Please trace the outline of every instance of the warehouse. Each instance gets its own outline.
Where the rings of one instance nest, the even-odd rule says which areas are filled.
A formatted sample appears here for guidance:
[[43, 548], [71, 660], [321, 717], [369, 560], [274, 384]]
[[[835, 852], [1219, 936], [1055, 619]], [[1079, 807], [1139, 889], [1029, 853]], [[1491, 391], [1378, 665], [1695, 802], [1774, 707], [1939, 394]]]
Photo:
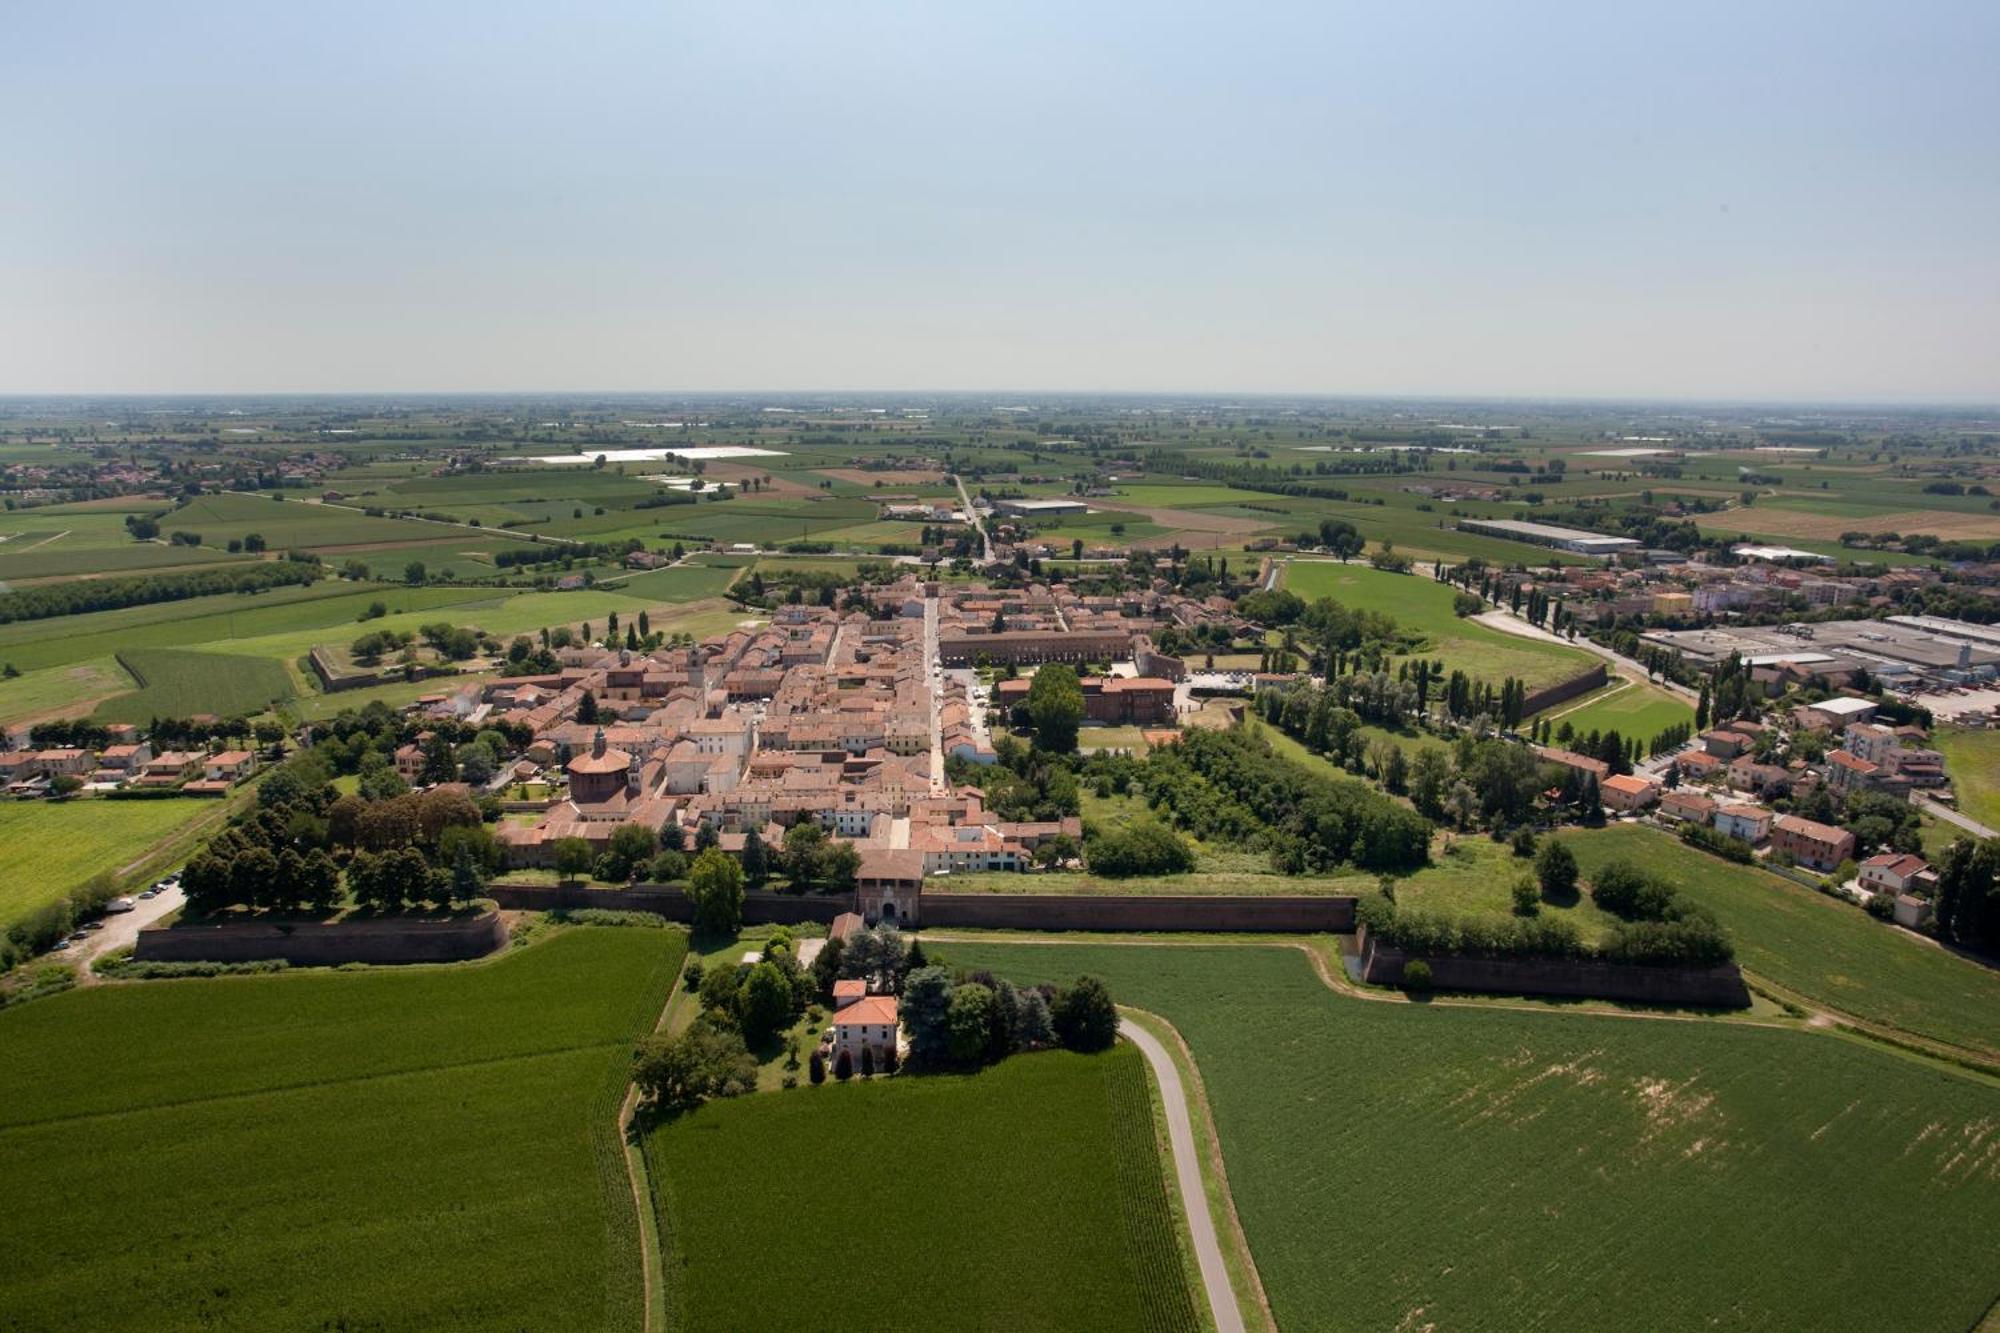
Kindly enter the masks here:
[[1516, 520], [1463, 518], [1457, 524], [1458, 530], [1547, 546], [1584, 555], [1607, 556], [1638, 548], [1642, 545], [1636, 539], [1604, 535], [1584, 530]]
[[1084, 501], [1065, 499], [1001, 499], [993, 502], [994, 512], [1015, 517], [1037, 518], [1081, 515], [1090, 512]]

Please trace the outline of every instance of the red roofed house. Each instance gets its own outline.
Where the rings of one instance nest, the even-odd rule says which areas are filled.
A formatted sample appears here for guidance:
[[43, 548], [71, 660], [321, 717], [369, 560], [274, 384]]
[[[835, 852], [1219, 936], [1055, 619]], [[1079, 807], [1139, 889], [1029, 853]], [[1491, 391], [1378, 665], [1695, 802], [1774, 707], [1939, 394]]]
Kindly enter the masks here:
[[1772, 837], [1774, 850], [1789, 853], [1799, 864], [1821, 871], [1831, 871], [1854, 854], [1855, 836], [1847, 830], [1791, 815], [1780, 815], [1773, 822]]
[[1771, 811], [1759, 805], [1745, 803], [1719, 806], [1714, 815], [1713, 826], [1725, 835], [1755, 845], [1761, 843], [1769, 835], [1773, 816]]
[[1633, 775], [1614, 775], [1601, 780], [1600, 793], [1603, 804], [1610, 809], [1621, 812], [1632, 812], [1649, 806], [1659, 799], [1661, 788], [1657, 782]]
[[829, 926], [828, 937], [830, 941], [837, 940], [843, 941], [865, 928], [865, 921], [859, 914], [852, 912], [843, 912], [836, 916]]
[[1861, 885], [1875, 893], [1903, 894], [1914, 888], [1935, 888], [1937, 875], [1921, 857], [1911, 854], [1889, 852], [1870, 857], [1861, 863], [1859, 878]]
[[1717, 803], [1709, 798], [1696, 792], [1684, 789], [1673, 789], [1662, 793], [1659, 804], [1659, 812], [1662, 817], [1679, 821], [1687, 821], [1705, 825], [1710, 823], [1717, 808]]
[[866, 981], [856, 978], [835, 980], [833, 987], [833, 1000], [836, 1011], [841, 1010], [865, 998], [867, 994]]
[[897, 1048], [899, 1035], [899, 1018], [898, 1003], [895, 997], [878, 995], [864, 997], [839, 1010], [833, 1017], [835, 1059], [844, 1050], [857, 1071], [861, 1068], [864, 1052], [872, 1053], [874, 1067], [881, 1070], [888, 1052]]

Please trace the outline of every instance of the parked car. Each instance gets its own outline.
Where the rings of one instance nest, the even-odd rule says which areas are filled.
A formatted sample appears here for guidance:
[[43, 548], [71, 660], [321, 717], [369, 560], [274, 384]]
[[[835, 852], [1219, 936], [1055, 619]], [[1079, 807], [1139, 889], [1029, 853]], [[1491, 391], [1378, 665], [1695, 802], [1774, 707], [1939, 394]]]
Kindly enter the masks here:
[[75, 935], [80, 936], [101, 931], [103, 927], [103, 921], [94, 920], [81, 924]]
[[128, 897], [119, 897], [106, 904], [104, 909], [107, 913], [116, 914], [128, 913], [135, 910], [136, 906], [135, 899]]
[[161, 891], [160, 887], [154, 886], [141, 891], [137, 896], [143, 900], [149, 900], [157, 896]]

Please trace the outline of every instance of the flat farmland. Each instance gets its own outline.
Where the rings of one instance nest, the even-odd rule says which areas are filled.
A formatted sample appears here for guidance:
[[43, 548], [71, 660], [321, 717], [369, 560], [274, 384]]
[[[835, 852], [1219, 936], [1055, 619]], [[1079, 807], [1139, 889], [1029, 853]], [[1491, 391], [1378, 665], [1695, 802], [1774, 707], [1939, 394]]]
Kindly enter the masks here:
[[[645, 1141], [667, 1276], [671, 1328], [754, 1328], [772, 1323], [774, 1292], [789, 1292], [805, 1306], [776, 1322], [816, 1327], [926, 1330], [949, 1327], [1169, 1332], [1201, 1327], [1183, 1273], [1155, 1137], [1143, 1063], [1136, 1049], [1124, 1045], [1093, 1057], [1058, 1051], [1012, 1057], [975, 1075], [912, 1077], [798, 1088], [709, 1104], [652, 1128]], [[801, 1188], [801, 1167], [829, 1143], [878, 1146], [843, 1153], [836, 1177]], [[864, 1262], [850, 1251], [856, 1243], [897, 1261]]]
[[1874, 510], [1830, 513], [1815, 512], [1808, 501], [1795, 506], [1782, 500], [1761, 501], [1753, 507], [1697, 516], [1697, 524], [1704, 529], [1725, 531], [1745, 530], [1765, 534], [1835, 540], [1844, 532], [1854, 531], [1932, 534], [1950, 540], [1990, 541], [2000, 537], [2000, 515], [1985, 513], [1958, 513], [1927, 509]]
[[195, 820], [219, 810], [219, 802], [190, 797], [153, 800], [112, 800], [77, 798], [65, 801], [7, 801], [0, 804], [0, 928], [61, 897], [103, 872], [114, 872], [143, 859], [150, 850]]
[[85, 711], [98, 700], [136, 688], [137, 684], [113, 656], [26, 672], [12, 679], [0, 679], [0, 724], [13, 724], [28, 720], [37, 720], [67, 712]]
[[275, 501], [264, 495], [230, 493], [199, 497], [159, 518], [162, 533], [184, 530], [200, 533], [207, 544], [216, 545], [254, 533], [262, 534], [271, 549], [334, 547], [385, 542], [416, 542], [438, 537], [442, 531], [435, 525], [368, 515], [356, 509], [294, 499]]
[[[1460, 1328], [1871, 1328], [1958, 1333], [1977, 1324], [2000, 1289], [1990, 1239], [2000, 1222], [2000, 1088], [1827, 1035], [1720, 1021], [1678, 1021], [1466, 1006], [1364, 1002], [1330, 992], [1299, 948], [1077, 943], [937, 942], [954, 965], [988, 968], [1022, 983], [1101, 975], [1119, 1000], [1166, 1016], [1187, 1039], [1207, 1090], [1237, 1211], [1279, 1328], [1289, 1330]], [[1849, 1245], [1806, 1242], [1847, 1217], [1926, 1238], [1891, 1269], [1855, 1262]]]
[[[300, 630], [346, 629], [378, 600], [393, 612], [416, 612], [494, 600], [492, 589], [336, 583], [330, 581], [307, 587], [284, 587], [253, 595], [223, 594], [0, 626], [0, 660], [11, 661], [24, 671], [115, 655], [122, 650], [145, 647], [214, 646], [225, 652], [236, 650], [230, 641]], [[426, 619], [450, 619], [441, 614]]]
[[1967, 961], [1872, 919], [1856, 907], [1760, 869], [1733, 864], [1686, 846], [1657, 828], [1622, 824], [1561, 835], [1572, 847], [1586, 880], [1606, 861], [1624, 858], [1678, 885], [1689, 898], [1713, 911], [1734, 936], [1739, 964], [1792, 991], [1873, 1022], [1957, 1046], [1988, 1060], [2000, 1059], [2000, 973]]
[[640, 1326], [642, 1311], [638, 1222], [615, 1123], [633, 1042], [658, 1016], [686, 946], [678, 930], [571, 930], [481, 964], [96, 986], [0, 1013], [0, 1054], [10, 1068], [35, 1070], [0, 1106], [0, 1203], [10, 1218], [10, 1244], [0, 1248], [0, 1327], [121, 1329], [410, 1328], [597, 1329]]
[[282, 662], [263, 657], [189, 649], [137, 648], [120, 653], [118, 661], [141, 686], [136, 691], [111, 697], [99, 705], [94, 716], [101, 721], [145, 723], [156, 717], [187, 717], [207, 712], [222, 717], [255, 715], [291, 698], [295, 692], [291, 677]]
[[1474, 678], [1497, 684], [1513, 675], [1534, 687], [1556, 683], [1588, 669], [1596, 659], [1579, 649], [1504, 633], [1453, 614], [1454, 588], [1419, 575], [1400, 575], [1377, 570], [1364, 564], [1295, 560], [1286, 565], [1282, 586], [1310, 602], [1328, 596], [1348, 607], [1383, 612], [1429, 640], [1421, 656], [1441, 658], [1449, 669], [1461, 669]]

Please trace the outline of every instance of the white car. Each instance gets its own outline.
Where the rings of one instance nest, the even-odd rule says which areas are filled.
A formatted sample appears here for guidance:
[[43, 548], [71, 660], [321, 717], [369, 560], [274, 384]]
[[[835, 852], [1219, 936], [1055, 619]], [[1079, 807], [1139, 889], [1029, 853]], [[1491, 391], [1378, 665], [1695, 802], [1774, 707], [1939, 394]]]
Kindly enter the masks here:
[[136, 902], [131, 897], [119, 897], [106, 904], [104, 910], [110, 914], [119, 914], [133, 912], [136, 908]]

